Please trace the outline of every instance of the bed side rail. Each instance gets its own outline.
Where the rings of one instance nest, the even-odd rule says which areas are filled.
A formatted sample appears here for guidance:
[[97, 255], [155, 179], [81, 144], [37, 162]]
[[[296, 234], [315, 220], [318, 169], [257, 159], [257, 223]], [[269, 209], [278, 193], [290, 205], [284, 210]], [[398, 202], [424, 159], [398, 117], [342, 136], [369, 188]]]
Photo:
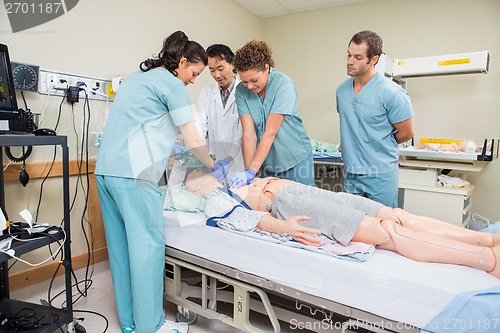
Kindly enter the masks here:
[[[274, 311], [273, 316], [290, 324], [290, 328], [300, 329], [304, 325], [308, 326], [308, 330], [316, 332], [331, 332], [333, 328], [338, 331], [349, 328], [349, 332], [369, 331], [376, 333], [382, 332], [387, 333], [416, 333], [420, 331], [417, 327], [380, 317], [362, 310], [304, 293], [292, 288], [258, 277], [240, 271], [172, 248], [166, 247], [166, 261], [175, 260], [179, 265], [193, 267], [198, 271], [204, 271], [203, 285], [207, 283], [207, 277], [217, 274], [221, 274], [225, 280], [237, 281], [257, 289], [266, 294]], [[214, 292], [204, 286], [192, 285], [184, 280], [187, 274], [184, 270], [182, 276], [179, 274], [175, 276], [178, 284], [176, 288], [177, 293], [165, 296], [167, 300], [209, 319], [219, 319], [219, 315], [212, 312], [204, 313], [198, 305], [195, 310], [196, 303], [186, 303], [185, 298], [202, 299], [206, 293]], [[216, 296], [210, 295], [210, 301], [209, 308], [216, 307], [216, 300], [232, 304], [234, 296], [231, 292], [219, 290]], [[266, 315], [267, 311], [254, 294], [250, 301], [250, 310]]]
[[[266, 293], [259, 289], [246, 283], [228, 278], [222, 275], [171, 257], [166, 257], [166, 264], [172, 266], [171, 276], [166, 276], [165, 281], [165, 298], [169, 301], [186, 308], [210, 319], [216, 319], [232, 326], [251, 333], [267, 333], [251, 324], [250, 320], [250, 296], [252, 293], [258, 296], [273, 327], [275, 333], [280, 333], [280, 324]], [[201, 305], [187, 299], [183, 294], [183, 290], [181, 278], [181, 268], [185, 268], [200, 273], [202, 277], [201, 294]], [[217, 312], [216, 303], [218, 299], [217, 293], [227, 294], [212, 287], [217, 281], [233, 286], [233, 317]], [[208, 279], [211, 280], [209, 285]]]

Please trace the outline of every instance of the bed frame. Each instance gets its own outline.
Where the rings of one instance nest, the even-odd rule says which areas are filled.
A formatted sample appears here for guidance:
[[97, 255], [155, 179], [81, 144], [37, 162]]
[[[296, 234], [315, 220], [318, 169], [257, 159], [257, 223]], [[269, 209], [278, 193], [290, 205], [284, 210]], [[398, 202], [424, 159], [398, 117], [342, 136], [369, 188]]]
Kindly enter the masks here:
[[[305, 329], [316, 332], [330, 332], [334, 331], [347, 332], [421, 332], [417, 327], [384, 318], [371, 313], [302, 292], [260, 277], [252, 275], [188, 253], [166, 246], [165, 299], [177, 305], [182, 320], [183, 316], [188, 315], [189, 311], [210, 319], [216, 319], [246, 332], [257, 333], [274, 332], [279, 333], [281, 329], [279, 320], [289, 323], [291, 329]], [[263, 330], [252, 324], [252, 312], [263, 314], [269, 318], [269, 329]], [[220, 302], [233, 306], [229, 311]]]

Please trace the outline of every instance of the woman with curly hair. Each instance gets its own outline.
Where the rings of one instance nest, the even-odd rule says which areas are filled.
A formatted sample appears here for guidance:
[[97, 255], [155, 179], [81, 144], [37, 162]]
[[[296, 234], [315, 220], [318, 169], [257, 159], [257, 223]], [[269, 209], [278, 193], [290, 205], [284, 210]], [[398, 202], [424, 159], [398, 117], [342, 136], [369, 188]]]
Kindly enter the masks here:
[[275, 177], [292, 180], [308, 185], [314, 185], [314, 177], [312, 151], [310, 140], [298, 112], [298, 101], [296, 88], [292, 79], [274, 68], [274, 62], [271, 49], [264, 41], [252, 40], [235, 52], [234, 66], [242, 82], [237, 86], [236, 95], [236, 101], [243, 131], [242, 138], [242, 149], [244, 162], [246, 170], [235, 174], [228, 184], [232, 187], [240, 187], [251, 183], [259, 171], [261, 177]]

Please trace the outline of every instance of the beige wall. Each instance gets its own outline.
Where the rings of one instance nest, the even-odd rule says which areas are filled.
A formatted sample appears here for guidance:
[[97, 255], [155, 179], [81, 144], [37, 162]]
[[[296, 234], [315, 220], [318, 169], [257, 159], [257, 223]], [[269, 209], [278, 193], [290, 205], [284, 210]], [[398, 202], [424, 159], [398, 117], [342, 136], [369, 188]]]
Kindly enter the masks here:
[[[18, 33], [12, 34], [4, 8], [0, 10], [0, 43], [8, 45], [12, 61], [22, 62], [39, 65], [43, 69], [108, 79], [118, 75], [126, 75], [137, 69], [140, 62], [161, 50], [163, 39], [176, 30], [182, 30], [191, 38], [206, 47], [213, 43], [225, 43], [236, 50], [248, 40], [262, 37], [261, 20], [231, 2], [224, 0], [148, 0], [144, 1], [96, 0], [79, 1], [75, 8], [66, 14], [46, 24]], [[8, 213], [12, 219], [19, 219], [16, 213], [27, 207], [35, 216], [41, 180], [32, 180], [25, 189], [16, 181], [6, 185]], [[38, 221], [58, 224], [62, 220], [60, 180], [48, 180], [43, 191], [43, 202]], [[68, 135], [71, 159], [77, 159], [77, 143], [73, 128], [73, 122], [81, 138], [83, 106], [82, 102], [75, 104], [73, 112], [67, 102], [63, 104], [58, 134]], [[43, 127], [55, 128], [61, 98], [27, 92], [25, 95], [29, 106], [34, 113], [45, 109]], [[83, 235], [80, 224], [84, 201], [82, 189], [80, 187], [78, 199], [72, 214], [72, 254], [78, 254], [86, 251]], [[201, 88], [214, 81], [206, 69], [194, 85], [188, 88], [194, 104]], [[52, 160], [53, 148], [36, 148], [27, 162]], [[109, 108], [105, 102], [91, 101], [91, 112], [93, 119], [99, 118]], [[32, 263], [47, 257], [47, 250], [41, 250], [26, 256]], [[16, 264], [11, 271], [26, 270], [26, 265]], [[70, 195], [73, 196], [75, 187], [73, 178]], [[96, 155], [95, 148], [88, 155]], [[18, 98], [22, 106], [22, 98]]]
[[[489, 50], [491, 57], [490, 73], [486, 75], [481, 74], [409, 79], [408, 90], [414, 107], [416, 138], [427, 137], [438, 137], [473, 140], [480, 144], [486, 138], [500, 137], [500, 95], [497, 90], [500, 85], [500, 0], [431, 0], [411, 1], [369, 0], [364, 2], [267, 19], [263, 23], [264, 38], [273, 48], [277, 68], [291, 76], [297, 84], [300, 112], [311, 138], [337, 143], [339, 139], [339, 121], [335, 106], [335, 89], [346, 77], [346, 54], [347, 44], [353, 34], [361, 30], [370, 29], [380, 34], [384, 41], [384, 51], [393, 58], [405, 58]], [[494, 161], [481, 172], [468, 174], [470, 181], [476, 185], [472, 211], [496, 221], [500, 220], [500, 210], [498, 206], [498, 193], [500, 186], [500, 161]]]
[[[62, 17], [24, 32], [12, 34], [4, 10], [0, 10], [0, 42], [9, 45], [12, 60], [35, 64], [44, 69], [109, 79], [119, 74], [126, 75], [135, 70], [140, 62], [160, 50], [163, 39], [174, 30], [184, 30], [188, 36], [206, 46], [216, 42], [226, 43], [235, 50], [249, 40], [263, 38], [273, 47], [277, 68], [294, 78], [298, 88], [301, 114], [311, 138], [332, 142], [339, 142], [338, 117], [335, 108], [335, 89], [346, 77], [345, 68], [347, 42], [355, 32], [365, 29], [377, 31], [384, 38], [386, 54], [400, 58], [489, 50], [492, 60], [489, 75], [470, 75], [433, 78], [418, 78], [409, 80], [409, 91], [415, 110], [415, 125], [417, 137], [446, 137], [478, 140], [500, 136], [498, 131], [500, 102], [500, 66], [496, 65], [500, 56], [500, 20], [500, 0], [473, 0], [407, 1], [375, 0], [261, 20], [227, 0], [147, 0], [143, 2], [84, 0]], [[473, 211], [497, 221], [500, 217], [496, 196], [500, 187], [500, 161], [494, 161], [481, 173], [468, 175], [476, 187]], [[24, 189], [16, 183], [7, 184], [8, 207], [11, 217], [27, 206], [34, 215], [41, 181], [33, 181]], [[52, 179], [44, 189], [44, 199], [39, 221], [58, 223], [61, 219], [59, 183]], [[76, 159], [77, 151], [73, 123], [79, 132], [81, 125], [82, 103], [75, 105], [74, 118], [70, 107], [64, 103], [58, 132], [69, 136], [71, 158]], [[29, 106], [34, 112], [40, 112], [45, 107], [44, 126], [53, 127], [56, 121], [60, 99], [34, 93], [26, 93]], [[85, 252], [82, 232], [79, 226], [84, 203], [81, 193], [72, 214], [73, 236], [73, 254]], [[194, 104], [202, 87], [213, 81], [207, 70], [189, 90]], [[35, 151], [30, 161], [45, 161], [51, 159], [53, 150], [40, 148]], [[91, 101], [92, 115], [102, 115], [108, 108], [107, 103]], [[27, 269], [22, 265], [17, 264], [12, 270]], [[38, 256], [44, 258], [46, 252]]]

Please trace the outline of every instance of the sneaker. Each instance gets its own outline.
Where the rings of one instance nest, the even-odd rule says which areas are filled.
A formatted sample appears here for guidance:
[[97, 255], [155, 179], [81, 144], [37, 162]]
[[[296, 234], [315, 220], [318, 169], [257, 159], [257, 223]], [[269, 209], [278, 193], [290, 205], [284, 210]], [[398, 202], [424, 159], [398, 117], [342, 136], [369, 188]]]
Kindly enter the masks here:
[[135, 326], [132, 325], [132, 326], [122, 328], [122, 333], [135, 333]]
[[187, 333], [189, 329], [189, 326], [185, 323], [179, 323], [167, 320], [166, 319], [164, 323], [161, 327], [156, 333]]

